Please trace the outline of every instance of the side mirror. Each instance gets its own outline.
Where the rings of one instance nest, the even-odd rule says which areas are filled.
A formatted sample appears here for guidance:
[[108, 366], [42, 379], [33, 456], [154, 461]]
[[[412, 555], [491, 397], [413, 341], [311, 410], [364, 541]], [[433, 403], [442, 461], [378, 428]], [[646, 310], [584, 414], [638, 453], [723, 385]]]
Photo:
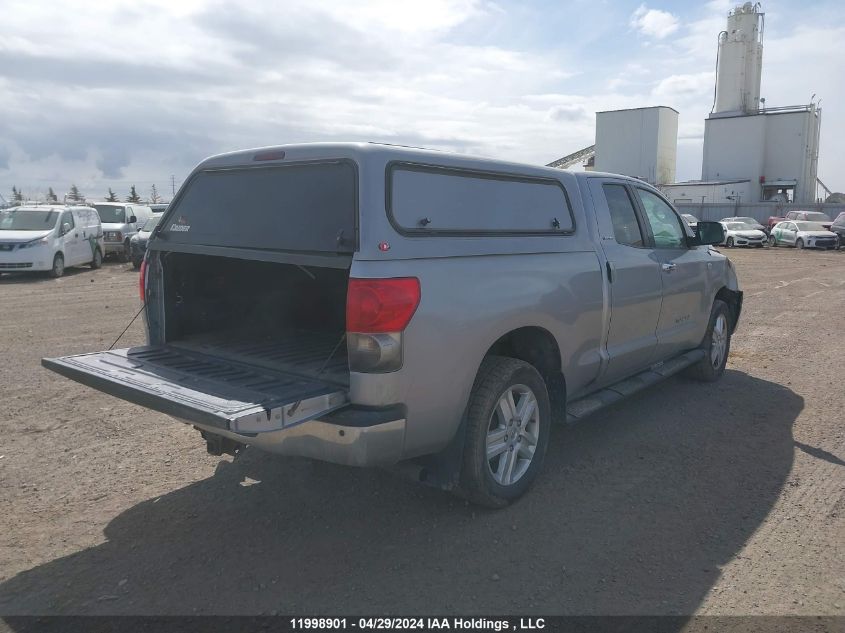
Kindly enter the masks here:
[[66, 222], [62, 224], [61, 233], [61, 235], [64, 235], [70, 232], [71, 228], [71, 227], [70, 223]]
[[698, 245], [714, 245], [722, 243], [725, 238], [724, 228], [720, 222], [698, 221], [696, 236], [694, 243]]
[[135, 215], [131, 215], [128, 220], [129, 223], [135, 223], [137, 222], [137, 218]]

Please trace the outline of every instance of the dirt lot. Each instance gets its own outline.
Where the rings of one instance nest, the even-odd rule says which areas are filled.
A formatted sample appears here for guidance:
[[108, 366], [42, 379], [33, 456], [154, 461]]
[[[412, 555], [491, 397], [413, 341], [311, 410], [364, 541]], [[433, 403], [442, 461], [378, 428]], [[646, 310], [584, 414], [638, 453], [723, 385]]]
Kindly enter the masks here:
[[[555, 429], [541, 481], [520, 503], [499, 512], [486, 511], [382, 471], [355, 470], [306, 460], [278, 458], [249, 449], [235, 461], [208, 456], [198, 434], [186, 425], [88, 389], [40, 368], [39, 358], [106, 348], [138, 310], [137, 274], [126, 265], [108, 264], [100, 271], [74, 270], [60, 280], [4, 276], [0, 281], [0, 605], [1, 614], [385, 613], [770, 614], [845, 614], [845, 390], [845, 252], [731, 251], [745, 289], [745, 308], [726, 376], [710, 386], [673, 379], [580, 425]], [[144, 340], [140, 318], [120, 343], [124, 347]]]

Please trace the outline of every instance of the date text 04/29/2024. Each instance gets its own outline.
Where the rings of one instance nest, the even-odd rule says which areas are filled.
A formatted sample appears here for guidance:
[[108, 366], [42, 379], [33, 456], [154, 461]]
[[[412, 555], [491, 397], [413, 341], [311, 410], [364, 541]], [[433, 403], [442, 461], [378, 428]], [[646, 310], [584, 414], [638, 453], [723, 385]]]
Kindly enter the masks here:
[[449, 630], [474, 631], [541, 630], [545, 628], [544, 618], [520, 618], [514, 621], [502, 619], [447, 617], [410, 618], [394, 617], [364, 617], [355, 619], [345, 618], [305, 618], [300, 617], [289, 619], [292, 630], [344, 630], [348, 629], [369, 630]]

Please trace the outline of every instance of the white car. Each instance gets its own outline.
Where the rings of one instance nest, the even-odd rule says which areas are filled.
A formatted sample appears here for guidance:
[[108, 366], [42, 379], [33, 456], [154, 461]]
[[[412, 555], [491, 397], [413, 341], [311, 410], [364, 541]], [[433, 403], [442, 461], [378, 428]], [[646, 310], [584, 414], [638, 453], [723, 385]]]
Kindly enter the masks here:
[[766, 242], [767, 238], [765, 233], [742, 222], [728, 222], [722, 221], [721, 223], [724, 228], [725, 234], [725, 240], [721, 243], [728, 247], [741, 246], [749, 246], [762, 247]]
[[837, 234], [824, 228], [820, 222], [802, 221], [794, 221], [788, 220], [779, 222], [773, 227], [769, 239], [769, 245], [774, 246], [786, 245], [793, 246], [799, 249], [808, 248], [837, 249], [839, 245], [839, 240]]
[[765, 232], [765, 226], [752, 217], [744, 216], [735, 216], [731, 217], [724, 218], [719, 221], [723, 223], [728, 222], [739, 222], [747, 225], [751, 228], [757, 229]]
[[681, 216], [692, 229], [695, 230], [697, 226], [699, 220], [694, 215], [690, 214], [680, 214]]
[[41, 205], [14, 207], [0, 211], [0, 273], [9, 272], [49, 271], [52, 277], [61, 277], [66, 267], [90, 264], [95, 269], [101, 267], [104, 251], [103, 234], [99, 216], [93, 208], [81, 206]]

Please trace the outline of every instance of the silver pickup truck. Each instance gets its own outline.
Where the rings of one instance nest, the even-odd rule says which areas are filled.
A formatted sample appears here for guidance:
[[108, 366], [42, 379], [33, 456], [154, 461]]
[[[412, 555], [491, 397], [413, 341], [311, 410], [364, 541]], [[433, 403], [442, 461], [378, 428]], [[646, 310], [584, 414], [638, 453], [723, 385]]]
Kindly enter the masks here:
[[720, 224], [700, 222], [694, 234], [658, 190], [640, 181], [612, 174], [582, 173], [378, 144], [304, 144], [249, 150], [208, 158], [191, 173], [151, 237], [140, 280], [149, 337], [145, 346], [42, 360], [45, 367], [99, 390], [170, 415], [199, 429], [212, 454], [234, 453], [244, 446], [358, 466], [402, 464], [430, 484], [458, 491], [477, 503], [500, 507], [521, 496], [540, 472], [553, 421], [577, 420], [682, 370], [692, 377], [712, 382], [722, 375], [743, 300], [731, 261], [709, 246], [724, 240]]

